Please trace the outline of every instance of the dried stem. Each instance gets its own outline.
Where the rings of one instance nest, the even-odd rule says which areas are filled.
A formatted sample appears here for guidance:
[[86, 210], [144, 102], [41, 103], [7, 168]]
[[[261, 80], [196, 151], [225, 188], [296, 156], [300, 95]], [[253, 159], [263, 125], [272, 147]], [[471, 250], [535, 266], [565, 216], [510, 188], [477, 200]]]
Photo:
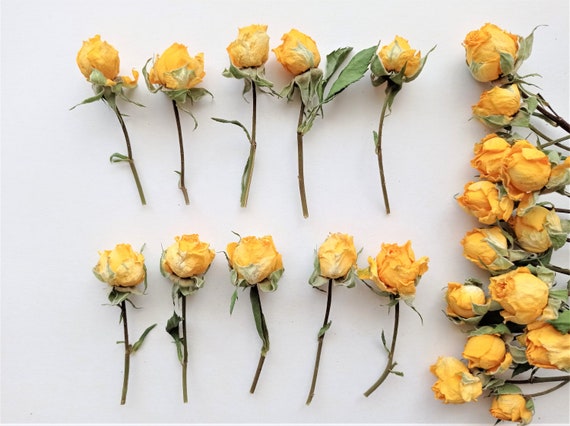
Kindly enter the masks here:
[[121, 398], [121, 405], [124, 405], [126, 402], [128, 387], [130, 364], [130, 358], [131, 348], [129, 342], [126, 302], [122, 301], [120, 304], [121, 314], [121, 318], [123, 323], [124, 341], [124, 347], [125, 351], [124, 356], [124, 363], [123, 382]]
[[[306, 193], [305, 188], [303, 164], [304, 163], [303, 156], [303, 134], [301, 131], [297, 130], [297, 137], [298, 159], [298, 178], [300, 195], [302, 207], [302, 212], [305, 219], [309, 216], [306, 198]], [[305, 109], [305, 105], [301, 100], [301, 106], [300, 108], [297, 129], [300, 127], [303, 121], [304, 113]]]
[[240, 201], [241, 203], [241, 207], [246, 207], [247, 205], [254, 167], [256, 148], [256, 133], [257, 111], [257, 85], [252, 80], [252, 116], [251, 133], [249, 157], [248, 158], [246, 174], [244, 177], [242, 192]]
[[189, 205], [189, 198], [187, 190], [185, 186], [185, 159], [184, 152], [182, 131], [181, 126], [179, 112], [177, 104], [175, 100], [172, 101], [174, 111], [177, 129], [178, 135], [180, 155], [180, 166], [179, 187], [183, 194], [186, 205]]
[[187, 335], [187, 320], [186, 307], [187, 303], [186, 300], [186, 296], [182, 295], [181, 297], [182, 313], [182, 320], [181, 324], [182, 330], [183, 355], [182, 364], [182, 380], [183, 400], [184, 404], [188, 402], [187, 381], [188, 354]]

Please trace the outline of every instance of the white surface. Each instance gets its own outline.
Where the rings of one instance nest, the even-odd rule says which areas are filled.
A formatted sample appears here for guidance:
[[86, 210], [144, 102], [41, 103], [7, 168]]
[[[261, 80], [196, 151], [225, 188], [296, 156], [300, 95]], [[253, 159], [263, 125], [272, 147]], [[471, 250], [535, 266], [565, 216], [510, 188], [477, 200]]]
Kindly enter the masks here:
[[[461, 43], [466, 33], [488, 21], [525, 36], [538, 24], [547, 24], [536, 32], [534, 52], [521, 71], [542, 73], [541, 90], [563, 116], [568, 117], [568, 1], [410, 1], [406, 2], [308, 1], [99, 1], [90, 3], [55, 0], [49, 2], [2, 1], [2, 421], [8, 423], [212, 423], [445, 423], [492, 424], [486, 397], [477, 403], [448, 407], [433, 399], [429, 366], [441, 355], [461, 355], [465, 337], [443, 317], [443, 289], [448, 282], [483, 275], [461, 256], [460, 238], [477, 223], [460, 210], [453, 198], [475, 174], [468, 164], [474, 143], [487, 133], [480, 124], [469, 120], [470, 108], [485, 87], [474, 82], [465, 67]], [[393, 213], [388, 218], [383, 211], [372, 133], [376, 129], [384, 88], [373, 89], [367, 76], [335, 99], [305, 138], [305, 167], [310, 219], [301, 216], [297, 184], [295, 126], [299, 104], [263, 96], [259, 98], [258, 154], [248, 209], [239, 208], [239, 183], [248, 148], [240, 129], [210, 121], [211, 115], [249, 122], [250, 106], [241, 98], [242, 82], [220, 76], [229, 63], [225, 48], [235, 37], [239, 26], [267, 23], [272, 47], [279, 45], [281, 35], [294, 27], [313, 36], [322, 54], [347, 45], [359, 50], [400, 34], [424, 52], [437, 45], [420, 78], [403, 88], [385, 125], [386, 172]], [[124, 151], [124, 141], [113, 113], [101, 103], [68, 109], [93, 93], [74, 63], [82, 41], [98, 33], [120, 51], [122, 73], [127, 73], [176, 41], [189, 45], [190, 53], [205, 52], [206, 74], [203, 84], [216, 98], [205, 98], [192, 108], [200, 124], [195, 132], [190, 117], [182, 115], [191, 205], [185, 207], [173, 170], [179, 168], [176, 133], [170, 102], [163, 94], [149, 94], [142, 80], [132, 97], [147, 107], [123, 106], [148, 204], [141, 207], [128, 166], [108, 164], [109, 154]], [[273, 235], [286, 270], [276, 293], [261, 295], [272, 344], [255, 396], [248, 393], [260, 349], [247, 294], [242, 294], [231, 317], [228, 309], [232, 291], [225, 257], [219, 253], [206, 277], [206, 286], [189, 300], [189, 404], [181, 403], [180, 366], [164, 326], [172, 311], [169, 282], [160, 275], [158, 265], [161, 249], [182, 233], [197, 233], [220, 252], [235, 238], [231, 231], [246, 235]], [[334, 291], [331, 328], [326, 336], [316, 396], [310, 407], [305, 406], [316, 348], [316, 335], [324, 315], [325, 296], [306, 284], [313, 265], [313, 252], [330, 231], [354, 234], [363, 267], [384, 241], [402, 244], [410, 238], [417, 256], [430, 256], [429, 269], [419, 286], [415, 305], [424, 317], [423, 327], [414, 312], [404, 307], [396, 357], [404, 378], [393, 376], [368, 399], [361, 395], [384, 367], [385, 357], [379, 339], [382, 327], [390, 334], [392, 317], [364, 287]], [[105, 306], [105, 287], [90, 273], [100, 251], [125, 241], [138, 248], [144, 244], [149, 277], [149, 295], [133, 299], [142, 309], [128, 311], [131, 334], [136, 337], [151, 323], [159, 324], [132, 360], [127, 406], [119, 406], [123, 362], [118, 308]], [[536, 400], [535, 423], [568, 424], [568, 389]], [[271, 53], [266, 74], [280, 89], [289, 79]]]

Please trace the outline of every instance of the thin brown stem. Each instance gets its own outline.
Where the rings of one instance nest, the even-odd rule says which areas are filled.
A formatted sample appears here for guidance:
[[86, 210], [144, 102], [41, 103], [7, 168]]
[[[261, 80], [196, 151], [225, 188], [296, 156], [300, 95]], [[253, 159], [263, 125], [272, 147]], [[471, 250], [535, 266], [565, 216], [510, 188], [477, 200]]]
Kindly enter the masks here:
[[188, 354], [187, 335], [187, 320], [186, 307], [187, 303], [186, 300], [186, 296], [181, 296], [182, 312], [182, 320], [181, 324], [182, 328], [183, 340], [183, 349], [182, 372], [182, 380], [183, 398], [183, 402], [188, 403], [187, 381]]
[[142, 205], [146, 205], [146, 201], [142, 187], [133, 157], [132, 149], [130, 139], [125, 122], [116, 104], [112, 107], [117, 117], [124, 135], [125, 140], [127, 149], [127, 153], [128, 161], [130, 167], [134, 178], [137, 189]]
[[[309, 216], [306, 198], [305, 184], [304, 179], [304, 169], [303, 162], [304, 164], [303, 153], [303, 134], [301, 131], [297, 130], [297, 138], [298, 160], [298, 179], [299, 187], [302, 209], [303, 217], [306, 218]], [[301, 100], [301, 106], [300, 108], [297, 129], [300, 127], [303, 121], [305, 106]]]
[[332, 279], [329, 279], [327, 295], [327, 300], [325, 314], [323, 322], [323, 326], [319, 332], [318, 339], [318, 346], [315, 361], [313, 375], [310, 390], [306, 401], [306, 405], [310, 405], [314, 396], [318, 374], [324, 338], [325, 336], [327, 327], [329, 327], [329, 316], [331, 307], [332, 299], [332, 290], [333, 288]]
[[129, 342], [126, 302], [122, 301], [120, 304], [121, 314], [121, 318], [123, 323], [124, 343], [124, 363], [123, 382], [121, 398], [121, 405], [124, 405], [126, 402], [128, 387], [130, 364], [130, 354], [131, 350]]
[[395, 308], [394, 325], [391, 346], [388, 353], [388, 360], [385, 368], [383, 372], [379, 378], [363, 395], [367, 397], [375, 391], [385, 380], [392, 371], [396, 364], [393, 360], [394, 358], [397, 336], [398, 336], [399, 320], [399, 302], [395, 303]]
[[186, 206], [189, 204], [189, 198], [187, 190], [185, 186], [185, 159], [183, 141], [182, 131], [181, 126], [179, 112], [177, 104], [175, 100], [172, 101], [174, 111], [177, 129], [178, 134], [180, 157], [179, 187], [183, 194]]
[[252, 116], [251, 133], [250, 148], [248, 160], [246, 167], [241, 197], [241, 207], [246, 207], [247, 205], [249, 194], [253, 173], [256, 149], [256, 134], [257, 112], [257, 85], [252, 80]]
[[256, 370], [250, 389], [250, 393], [252, 394], [254, 393], [261, 373], [265, 359], [266, 355], [265, 353], [261, 352], [260, 356]]
[[387, 94], [383, 104], [379, 120], [379, 124], [378, 128], [376, 146], [376, 151], [378, 162], [381, 185], [386, 214], [390, 214], [390, 208], [384, 171], [383, 161], [382, 144], [382, 137], [383, 125], [387, 110], [390, 96]]
[[527, 379], [515, 380], [507, 380], [506, 383], [515, 384], [529, 384], [538, 383], [561, 382], [550, 388], [543, 391], [538, 392], [529, 394], [524, 394], [525, 397], [536, 397], [545, 395], [550, 393], [570, 383], [570, 376], [565, 376], [538, 377], [534, 376]]

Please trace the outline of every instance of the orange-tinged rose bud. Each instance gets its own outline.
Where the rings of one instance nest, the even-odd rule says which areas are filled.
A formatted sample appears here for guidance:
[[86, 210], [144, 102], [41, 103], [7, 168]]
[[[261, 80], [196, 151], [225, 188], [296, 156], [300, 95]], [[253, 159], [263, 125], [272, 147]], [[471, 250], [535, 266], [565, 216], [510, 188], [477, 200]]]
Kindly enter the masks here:
[[449, 403], [458, 404], [477, 400], [482, 393], [482, 384], [479, 378], [472, 375], [464, 364], [459, 360], [453, 357], [439, 357], [436, 363], [430, 367], [430, 370], [438, 379], [432, 387], [435, 398], [440, 400], [445, 403]]
[[204, 274], [208, 269], [215, 256], [215, 252], [210, 247], [208, 243], [202, 242], [197, 234], [185, 235], [175, 237], [175, 243], [168, 247], [165, 251], [161, 261], [161, 265], [164, 271], [175, 275], [181, 278], [188, 278]]
[[99, 252], [100, 258], [93, 270], [94, 273], [99, 280], [112, 286], [125, 287], [133, 287], [144, 281], [145, 277], [144, 257], [141, 253], [135, 252], [129, 244], [119, 244], [112, 250], [107, 250]]
[[381, 249], [376, 258], [368, 257], [370, 277], [380, 290], [393, 294], [407, 296], [413, 296], [416, 291], [416, 286], [420, 278], [428, 269], [428, 257], [422, 257], [416, 261], [414, 253], [411, 246], [411, 241], [407, 241], [402, 247], [396, 244], [382, 244]]
[[500, 228], [495, 226], [490, 228], [474, 229], [466, 233], [465, 237], [461, 241], [463, 248], [463, 256], [481, 268], [490, 271], [501, 271], [507, 269], [511, 266], [510, 262], [503, 257], [503, 254], [506, 254], [508, 246], [507, 239]]
[[542, 322], [537, 322], [528, 325], [525, 336], [526, 354], [529, 364], [537, 367], [551, 369], [557, 369], [565, 371], [570, 371], [570, 334], [563, 334], [550, 324]]
[[295, 29], [292, 29], [281, 37], [283, 42], [279, 47], [273, 49], [277, 59], [288, 71], [294, 75], [298, 75], [312, 68], [318, 67], [321, 58], [315, 42], [311, 37]]
[[504, 310], [500, 312], [505, 321], [509, 321], [519, 324], [528, 324], [535, 321], [540, 317], [547, 306], [549, 293], [549, 285], [531, 273], [529, 269], [525, 267], [520, 267], [510, 272], [490, 278], [489, 290], [492, 299], [499, 303]]
[[501, 124], [508, 124], [514, 115], [519, 111], [521, 104], [521, 96], [518, 87], [514, 84], [503, 87], [496, 86], [490, 90], [483, 92], [481, 95], [478, 103], [472, 106], [473, 115], [484, 124], [488, 124], [491, 121], [496, 121], [496, 117], [501, 118]]
[[479, 142], [474, 145], [474, 157], [471, 161], [471, 165], [480, 172], [480, 177], [493, 182], [499, 182], [501, 179], [501, 173], [503, 161], [505, 157], [510, 151], [511, 145], [504, 139], [493, 133], [488, 135]]
[[484, 305], [486, 302], [486, 297], [484, 292], [480, 287], [473, 285], [465, 285], [454, 282], [449, 282], [445, 297], [447, 303], [446, 314], [453, 317], [470, 318], [477, 316], [473, 309], [473, 305]]
[[499, 336], [487, 334], [488, 335], [476, 335], [468, 338], [462, 355], [468, 362], [468, 368], [477, 368], [485, 370], [485, 374], [494, 374], [502, 372], [508, 369], [512, 362], [512, 355], [507, 351], [505, 343]]
[[514, 201], [505, 196], [501, 197], [495, 184], [489, 181], [481, 180], [483, 181], [469, 182], [465, 185], [463, 194], [457, 198], [457, 201], [464, 210], [477, 218], [481, 223], [489, 225], [494, 224], [497, 220], [502, 220], [506, 221], [512, 214], [514, 206]]
[[101, 72], [108, 80], [108, 86], [114, 85], [113, 80], [118, 76], [120, 65], [119, 53], [114, 47], [106, 42], [101, 40], [100, 35], [97, 35], [84, 42], [77, 55], [76, 61], [83, 75], [89, 80], [92, 72], [95, 69]]
[[240, 242], [233, 242], [227, 245], [227, 254], [231, 267], [237, 272], [238, 277], [242, 278], [250, 285], [255, 285], [268, 278], [271, 273], [283, 269], [282, 256], [277, 251], [271, 236], [265, 236], [260, 238], [252, 236], [240, 238]]
[[515, 422], [519, 422], [519, 424], [524, 425], [531, 423], [533, 414], [526, 406], [526, 400], [521, 394], [504, 394], [493, 397], [491, 405], [490, 412], [492, 416], [498, 419]]
[[149, 73], [149, 83], [156, 84], [172, 90], [178, 90], [189, 89], [195, 86], [201, 82], [205, 76], [204, 67], [204, 57], [203, 53], [198, 53], [195, 57], [191, 57], [186, 46], [178, 43], [174, 43], [161, 54], [156, 57], [152, 68]]
[[404, 74], [407, 78], [415, 75], [420, 67], [421, 53], [411, 48], [407, 40], [397, 35], [394, 40], [388, 45], [382, 47], [378, 53], [378, 55], [386, 71], [399, 73], [405, 66]]
[[352, 270], [356, 268], [357, 252], [351, 235], [339, 233], [334, 233], [329, 235], [319, 248], [317, 253], [320, 269], [320, 273], [324, 278], [336, 279], [344, 277]]
[[267, 33], [267, 25], [251, 25], [239, 29], [238, 38], [231, 43], [227, 48], [230, 60], [234, 66], [238, 68], [257, 67], [261, 66], [268, 60], [269, 44], [269, 37]]
[[504, 73], [501, 67], [500, 53], [508, 54], [515, 60], [517, 56], [518, 48], [518, 36], [514, 35], [503, 30], [494, 24], [487, 23], [478, 30], [475, 30], [468, 33], [463, 43], [465, 49], [467, 65], [468, 65], [471, 73], [476, 80], [483, 82], [488, 82], [496, 80]]
[[509, 197], [515, 200], [520, 200], [524, 194], [542, 189], [548, 182], [551, 170], [550, 162], [546, 154], [526, 140], [518, 140], [513, 145], [509, 153], [504, 158], [501, 174], [502, 180]]
[[521, 215], [517, 215], [511, 219], [510, 223], [514, 230], [519, 246], [525, 250], [532, 253], [541, 253], [552, 247], [551, 233], [563, 233], [562, 225], [559, 217], [554, 210], [550, 210], [540, 206], [534, 206], [527, 210]]

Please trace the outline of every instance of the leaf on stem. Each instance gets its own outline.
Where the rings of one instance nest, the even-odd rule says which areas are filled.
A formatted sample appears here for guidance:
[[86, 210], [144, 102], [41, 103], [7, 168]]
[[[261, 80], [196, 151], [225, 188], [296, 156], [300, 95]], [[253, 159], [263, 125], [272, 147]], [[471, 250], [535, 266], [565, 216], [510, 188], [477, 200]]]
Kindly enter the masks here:
[[128, 158], [129, 157], [119, 153], [114, 153], [110, 156], [109, 161], [112, 163], [128, 162], [132, 161]]
[[266, 324], [261, 305], [261, 303], [257, 286], [252, 286], [250, 290], [250, 297], [252, 308], [254, 318], [258, 334], [262, 341], [262, 347], [261, 352], [264, 356], [269, 350], [270, 346], [268, 329]]
[[145, 339], [150, 332], [157, 324], [155, 323], [147, 328], [142, 334], [138, 340], [132, 345], [131, 352], [132, 353], [136, 352], [142, 345]]
[[317, 338], [317, 339], [320, 338], [325, 335], [325, 334], [328, 330], [330, 327], [332, 323], [332, 321], [329, 321], [327, 324], [322, 327], [321, 328], [318, 333]]
[[241, 128], [245, 133], [249, 142], [251, 143], [252, 142], [250, 134], [246, 127], [240, 122], [236, 120], [229, 120], [215, 117], [211, 117], [211, 119], [217, 122], [223, 123], [226, 124], [232, 124], [237, 126]]
[[167, 322], [165, 329], [168, 334], [173, 338], [176, 346], [178, 359], [182, 363], [183, 361], [182, 340], [183, 340], [180, 336], [179, 326], [182, 321], [182, 317], [181, 317], [174, 311], [172, 316]]

